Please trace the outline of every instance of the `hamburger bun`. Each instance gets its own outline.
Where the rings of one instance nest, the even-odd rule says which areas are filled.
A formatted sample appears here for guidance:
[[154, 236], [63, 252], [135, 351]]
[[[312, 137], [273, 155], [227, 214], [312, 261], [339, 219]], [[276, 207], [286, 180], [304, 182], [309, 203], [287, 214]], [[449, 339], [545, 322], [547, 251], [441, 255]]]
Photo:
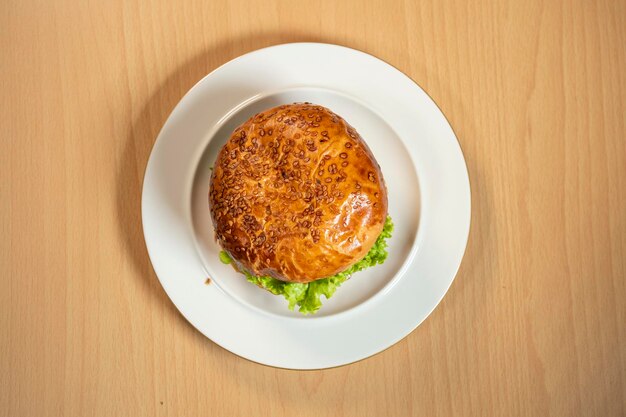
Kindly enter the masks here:
[[355, 129], [342, 118], [326, 108], [308, 103], [296, 103], [272, 108], [256, 115], [235, 130], [218, 155], [210, 181], [209, 200], [211, 217], [218, 242], [234, 261], [236, 267], [257, 276], [270, 276], [283, 281], [304, 283], [331, 276], [343, 271], [366, 255], [380, 234], [386, 219], [388, 206], [386, 186], [379, 166], [370, 150]]

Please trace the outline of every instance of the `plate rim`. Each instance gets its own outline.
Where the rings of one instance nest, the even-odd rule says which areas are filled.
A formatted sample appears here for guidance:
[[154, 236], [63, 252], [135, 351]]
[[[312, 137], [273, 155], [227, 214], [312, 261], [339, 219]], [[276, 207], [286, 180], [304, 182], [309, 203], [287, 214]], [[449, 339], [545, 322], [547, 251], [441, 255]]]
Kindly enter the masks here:
[[[293, 42], [273, 45], [247, 52], [219, 65], [196, 82], [180, 99], [171, 111], [156, 137], [144, 170], [141, 200], [141, 220], [144, 239], [152, 267], [159, 282], [171, 301], [185, 320], [204, 336], [212, 342], [229, 352], [248, 361], [265, 366], [278, 369], [299, 370], [313, 370], [332, 369], [360, 362], [377, 355], [389, 349], [408, 336], [428, 318], [437, 307], [448, 292], [458, 273], [465, 257], [471, 231], [472, 217], [472, 195], [469, 171], [465, 155], [457, 134], [445, 113], [428, 92], [415, 80], [392, 64], [376, 56], [358, 49], [336, 44], [315, 42]], [[407, 331], [400, 331], [401, 335], [390, 342], [385, 342], [385, 347], [370, 354], [348, 362], [344, 362], [336, 365], [313, 368], [308, 366], [303, 368], [284, 366], [258, 361], [229, 349], [205, 333], [188, 317], [174, 300], [166, 288], [162, 278], [157, 271], [154, 261], [154, 251], [149, 242], [145, 223], [146, 202], [144, 197], [146, 193], [146, 179], [149, 173], [153, 154], [155, 149], [174, 114], [181, 109], [190, 95], [207, 79], [230, 64], [241, 59], [267, 50], [285, 47], [296, 47], [299, 46], [329, 47], [342, 49], [349, 53], [356, 52], [378, 61], [389, 67], [404, 77], [425, 94], [443, 118], [451, 131], [460, 154], [464, 173], [464, 181], [467, 193], [467, 211], [463, 237], [462, 252], [451, 278], [442, 292], [428, 312]], [[220, 117], [219, 122], [209, 130], [213, 132], [236, 112], [265, 94], [260, 94], [243, 101]], [[318, 88], [353, 97], [352, 93], [342, 90], [335, 90], [329, 87], [311, 84], [299, 86], [307, 88]], [[413, 260], [403, 262], [400, 269], [408, 269]], [[375, 109], [371, 109], [383, 119], [389, 126], [394, 127]], [[384, 288], [396, 281], [395, 276]], [[367, 304], [376, 295], [362, 303]], [[415, 249], [411, 248], [410, 254], [414, 255]], [[359, 309], [360, 304], [349, 310]], [[416, 241], [419, 234], [419, 228], [416, 234]], [[194, 247], [197, 238], [193, 237]], [[358, 101], [364, 101], [357, 96]], [[286, 87], [288, 89], [297, 87]]]

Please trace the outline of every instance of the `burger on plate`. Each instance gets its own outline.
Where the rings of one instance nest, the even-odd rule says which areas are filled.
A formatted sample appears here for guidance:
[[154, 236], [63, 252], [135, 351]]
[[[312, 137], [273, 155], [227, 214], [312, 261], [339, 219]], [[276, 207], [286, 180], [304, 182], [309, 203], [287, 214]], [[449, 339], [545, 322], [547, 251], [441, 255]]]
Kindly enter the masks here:
[[387, 258], [386, 239], [390, 237], [393, 225], [388, 214], [387, 191], [381, 170], [368, 146], [352, 126], [327, 108], [309, 103], [295, 103], [269, 109], [251, 118], [235, 130], [218, 155], [210, 180], [209, 201], [212, 220], [217, 240], [221, 247], [220, 259], [225, 263], [230, 263], [250, 281], [276, 295], [284, 295], [290, 309], [297, 307], [302, 314], [315, 313], [321, 306], [321, 295], [330, 298], [338, 287], [355, 272], [383, 262]]

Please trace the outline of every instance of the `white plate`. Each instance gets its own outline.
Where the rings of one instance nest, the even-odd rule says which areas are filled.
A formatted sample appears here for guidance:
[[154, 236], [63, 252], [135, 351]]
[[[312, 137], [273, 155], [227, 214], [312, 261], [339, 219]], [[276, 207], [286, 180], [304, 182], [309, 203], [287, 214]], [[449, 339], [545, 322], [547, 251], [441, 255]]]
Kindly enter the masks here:
[[[169, 117], [155, 143], [145, 174], [142, 201], [143, 228], [149, 254], [155, 270], [166, 292], [183, 315], [202, 333], [227, 350], [258, 363], [291, 369], [318, 369], [348, 364], [380, 352], [406, 336], [426, 318], [442, 298], [454, 279], [466, 246], [470, 221], [470, 190], [465, 161], [452, 129], [434, 102], [407, 76], [379, 59], [358, 51], [334, 45], [310, 43], [299, 43], [275, 46], [249, 53], [224, 65], [205, 77], [186, 94]], [[356, 274], [338, 290], [316, 315], [304, 317], [287, 309], [285, 300], [255, 287], [218, 259], [219, 246], [214, 242], [208, 207], [209, 170], [220, 148], [237, 125], [256, 113], [270, 107], [298, 101], [308, 101], [328, 107], [351, 123], [366, 141], [380, 164], [389, 192], [389, 210], [395, 224], [395, 231], [389, 242], [389, 256], [386, 263]], [[206, 277], [211, 277], [211, 285], [205, 285]]]

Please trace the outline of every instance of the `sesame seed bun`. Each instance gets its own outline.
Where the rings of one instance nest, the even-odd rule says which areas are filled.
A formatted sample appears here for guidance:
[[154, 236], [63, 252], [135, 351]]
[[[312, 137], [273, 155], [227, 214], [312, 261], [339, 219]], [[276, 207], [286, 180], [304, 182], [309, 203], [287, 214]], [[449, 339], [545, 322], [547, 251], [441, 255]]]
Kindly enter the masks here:
[[387, 215], [387, 192], [380, 168], [373, 155], [359, 134], [342, 118], [326, 108], [308, 103], [297, 103], [269, 109], [256, 115], [237, 128], [220, 151], [211, 177], [209, 195], [210, 210], [217, 240], [239, 268], [257, 276], [269, 276], [288, 282], [309, 282], [342, 272], [367, 254], [381, 232]]

